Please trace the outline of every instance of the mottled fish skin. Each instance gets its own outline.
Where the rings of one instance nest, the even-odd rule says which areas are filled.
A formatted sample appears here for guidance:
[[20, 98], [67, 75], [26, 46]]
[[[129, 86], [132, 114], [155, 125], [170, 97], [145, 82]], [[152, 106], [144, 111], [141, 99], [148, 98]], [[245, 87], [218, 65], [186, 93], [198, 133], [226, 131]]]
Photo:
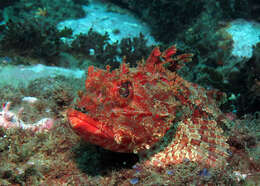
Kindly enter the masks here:
[[181, 163], [186, 160], [198, 162], [210, 166], [220, 166], [225, 165], [226, 158], [228, 155], [227, 151], [230, 147], [226, 142], [227, 140], [219, 126], [219, 122], [228, 122], [222, 116], [219, 106], [225, 98], [225, 94], [215, 90], [208, 91], [198, 85], [185, 80], [177, 74], [177, 70], [181, 68], [185, 63], [191, 61], [192, 54], [185, 54], [174, 56], [177, 50], [174, 45], [163, 52], [160, 52], [159, 48], [155, 48], [147, 60], [140, 62], [136, 68], [130, 68], [124, 61], [119, 68], [111, 71], [109, 65], [106, 70], [98, 69], [91, 66], [88, 70], [88, 76], [85, 82], [86, 92], [79, 94], [80, 98], [77, 103], [76, 109], [70, 108], [67, 113], [68, 120], [72, 128], [87, 142], [98, 145], [106, 149], [117, 152], [138, 153], [146, 165], [160, 167], [164, 167], [168, 165]]

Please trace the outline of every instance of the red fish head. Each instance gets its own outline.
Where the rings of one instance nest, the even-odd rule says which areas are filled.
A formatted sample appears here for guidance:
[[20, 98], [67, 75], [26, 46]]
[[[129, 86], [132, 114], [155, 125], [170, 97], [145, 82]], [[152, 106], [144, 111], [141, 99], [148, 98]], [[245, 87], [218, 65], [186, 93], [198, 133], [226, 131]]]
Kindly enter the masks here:
[[88, 142], [101, 146], [106, 149], [118, 152], [138, 152], [145, 149], [149, 149], [152, 145], [160, 140], [169, 128], [175, 117], [175, 113], [179, 103], [172, 95], [171, 88], [171, 81], [168, 73], [172, 73], [163, 68], [163, 64], [170, 61], [172, 55], [176, 53], [176, 48], [172, 47], [162, 54], [156, 47], [145, 64], [139, 64], [137, 68], [130, 68], [125, 63], [121, 64], [120, 68], [111, 72], [108, 66], [107, 70], [95, 69], [92, 65], [88, 70], [88, 75], [85, 82], [86, 92], [81, 96], [76, 109], [69, 109], [67, 115], [72, 128]]

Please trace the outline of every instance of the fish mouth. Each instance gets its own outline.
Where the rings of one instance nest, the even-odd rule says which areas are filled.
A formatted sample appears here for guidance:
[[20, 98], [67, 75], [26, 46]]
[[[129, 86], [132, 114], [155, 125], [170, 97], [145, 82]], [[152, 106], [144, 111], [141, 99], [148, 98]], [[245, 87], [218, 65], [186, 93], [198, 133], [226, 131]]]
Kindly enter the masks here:
[[107, 127], [101, 122], [94, 120], [92, 117], [85, 113], [83, 113], [74, 109], [69, 109], [67, 112], [67, 118], [72, 129], [81, 136], [85, 139], [85, 140], [98, 145], [96, 140], [105, 140], [103, 139], [110, 140], [114, 140], [114, 135], [111, 129]]
[[105, 149], [117, 152], [121, 152], [128, 153], [133, 151], [129, 149], [128, 145], [123, 144], [119, 144], [117, 138], [118, 140], [117, 135], [115, 135], [112, 128], [108, 126], [101, 122], [97, 121], [87, 114], [81, 112], [74, 109], [69, 109], [67, 112], [67, 117], [69, 122], [72, 129], [87, 142], [93, 144], [103, 147]]

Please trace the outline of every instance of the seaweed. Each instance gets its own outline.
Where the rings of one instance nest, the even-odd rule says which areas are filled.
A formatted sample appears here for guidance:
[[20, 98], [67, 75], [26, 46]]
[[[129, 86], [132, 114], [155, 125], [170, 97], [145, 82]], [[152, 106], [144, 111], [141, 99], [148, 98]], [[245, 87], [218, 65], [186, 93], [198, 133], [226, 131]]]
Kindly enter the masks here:
[[83, 4], [86, 5], [88, 4], [88, 0], [83, 1], [77, 0], [72, 1], [64, 0], [40, 0], [36, 1], [32, 0], [20, 0], [13, 3], [12, 2], [12, 6], [9, 6], [5, 8], [5, 20], [6, 22], [11, 18], [16, 21], [20, 21], [24, 19], [39, 18], [43, 18], [47, 20], [53, 24], [57, 24], [59, 22], [67, 19], [71, 19], [80, 18], [85, 16], [85, 12], [82, 7]]
[[129, 38], [125, 38], [121, 40], [119, 44], [120, 52], [119, 56], [122, 58], [126, 58], [127, 63], [129, 63], [132, 67], [136, 66], [138, 61], [139, 61], [143, 58], [148, 56], [150, 51], [152, 50], [153, 46], [147, 46], [147, 41], [142, 33], [140, 33], [139, 37]]
[[[163, 0], [145, 0], [141, 2], [138, 0], [108, 0], [124, 8], [130, 9], [132, 11], [151, 26], [153, 36], [158, 40], [168, 44], [172, 42], [175, 39], [176, 35], [181, 33], [187, 29], [189, 29], [189, 25], [198, 20], [200, 20], [200, 16], [203, 12], [212, 11], [212, 15], [216, 16], [220, 16], [227, 19], [244, 18], [248, 18], [257, 19], [252, 15], [257, 15], [256, 11], [259, 10], [259, 5], [253, 0], [247, 1], [249, 0], [229, 0], [231, 1], [223, 0], [211, 0], [207, 1], [201, 0], [196, 1], [188, 0], [179, 1]], [[256, 9], [255, 14], [250, 15], [252, 10], [253, 14], [254, 9]], [[214, 8], [218, 5], [217, 9]]]
[[162, 0], [154, 1], [156, 0], [150, 1], [143, 1], [141, 2], [137, 0], [126, 1], [122, 0], [110, 0], [110, 1], [123, 7], [130, 9], [138, 15], [142, 19], [148, 23], [151, 27], [153, 36], [158, 40], [168, 43], [173, 39], [175, 35], [173, 34], [181, 31], [199, 15], [203, 9], [203, 1], [201, 0], [195, 2], [190, 0], [180, 1], [174, 1]]
[[91, 28], [86, 35], [82, 33], [76, 36], [71, 45], [71, 50], [72, 52], [81, 53], [101, 63], [105, 66], [109, 64], [113, 66], [114, 67], [116, 67], [116, 60], [115, 55], [116, 57], [117, 53], [116, 47], [117, 49], [116, 43], [112, 44], [108, 43], [110, 39], [108, 33], [106, 33], [103, 35], [95, 31]]
[[20, 0], [1, 0], [0, 7], [0, 9], [2, 9], [6, 7], [14, 4], [15, 3], [19, 1]]
[[112, 69], [117, 68], [122, 60], [119, 58], [126, 58], [126, 62], [130, 64], [130, 66], [136, 66], [136, 63], [143, 58], [147, 57], [152, 47], [147, 45], [147, 41], [144, 36], [144, 35], [140, 33], [139, 37], [129, 38], [125, 38], [118, 42], [111, 43], [108, 33], [106, 33], [103, 35], [97, 32], [92, 29], [90, 29], [87, 34], [82, 34], [77, 35], [75, 40], [72, 42], [70, 50], [74, 53], [78, 54], [79, 53], [83, 54], [89, 58], [93, 59], [93, 60], [99, 62], [95, 65], [102, 67], [103, 69], [106, 65], [110, 65]]
[[60, 31], [56, 27], [56, 26], [42, 19], [26, 19], [22, 21], [17, 22], [10, 20], [6, 23], [2, 32], [3, 35], [0, 41], [1, 50], [9, 52], [11, 50], [12, 50], [20, 55], [24, 56], [28, 56], [42, 58], [48, 58], [53, 57], [58, 55], [60, 51], [63, 44], [61, 40], [62, 37], [69, 37], [72, 32], [71, 30], [66, 28]]

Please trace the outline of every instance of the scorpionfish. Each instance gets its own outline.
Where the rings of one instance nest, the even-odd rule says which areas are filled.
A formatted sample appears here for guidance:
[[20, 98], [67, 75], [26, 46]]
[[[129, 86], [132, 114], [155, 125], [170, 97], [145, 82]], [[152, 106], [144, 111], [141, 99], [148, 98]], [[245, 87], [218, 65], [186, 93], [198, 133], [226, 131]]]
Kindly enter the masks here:
[[146, 61], [143, 60], [139, 62], [136, 68], [131, 68], [124, 61], [119, 68], [112, 71], [108, 65], [105, 70], [96, 68], [89, 66], [85, 83], [86, 91], [79, 93], [79, 99], [75, 108], [70, 108], [67, 112], [68, 121], [75, 132], [81, 136], [85, 141], [115, 152], [138, 153], [145, 166], [149, 165], [157, 167], [165, 167], [172, 164], [177, 164], [187, 160], [197, 162], [212, 167], [225, 164], [228, 153], [229, 146], [226, 142], [227, 140], [220, 125], [224, 119], [219, 107], [226, 95], [216, 90], [208, 90], [196, 84], [187, 81], [177, 74], [177, 70], [181, 68], [185, 63], [191, 61], [192, 54], [187, 54], [175, 55], [177, 48], [173, 46], [162, 52], [156, 47]]

